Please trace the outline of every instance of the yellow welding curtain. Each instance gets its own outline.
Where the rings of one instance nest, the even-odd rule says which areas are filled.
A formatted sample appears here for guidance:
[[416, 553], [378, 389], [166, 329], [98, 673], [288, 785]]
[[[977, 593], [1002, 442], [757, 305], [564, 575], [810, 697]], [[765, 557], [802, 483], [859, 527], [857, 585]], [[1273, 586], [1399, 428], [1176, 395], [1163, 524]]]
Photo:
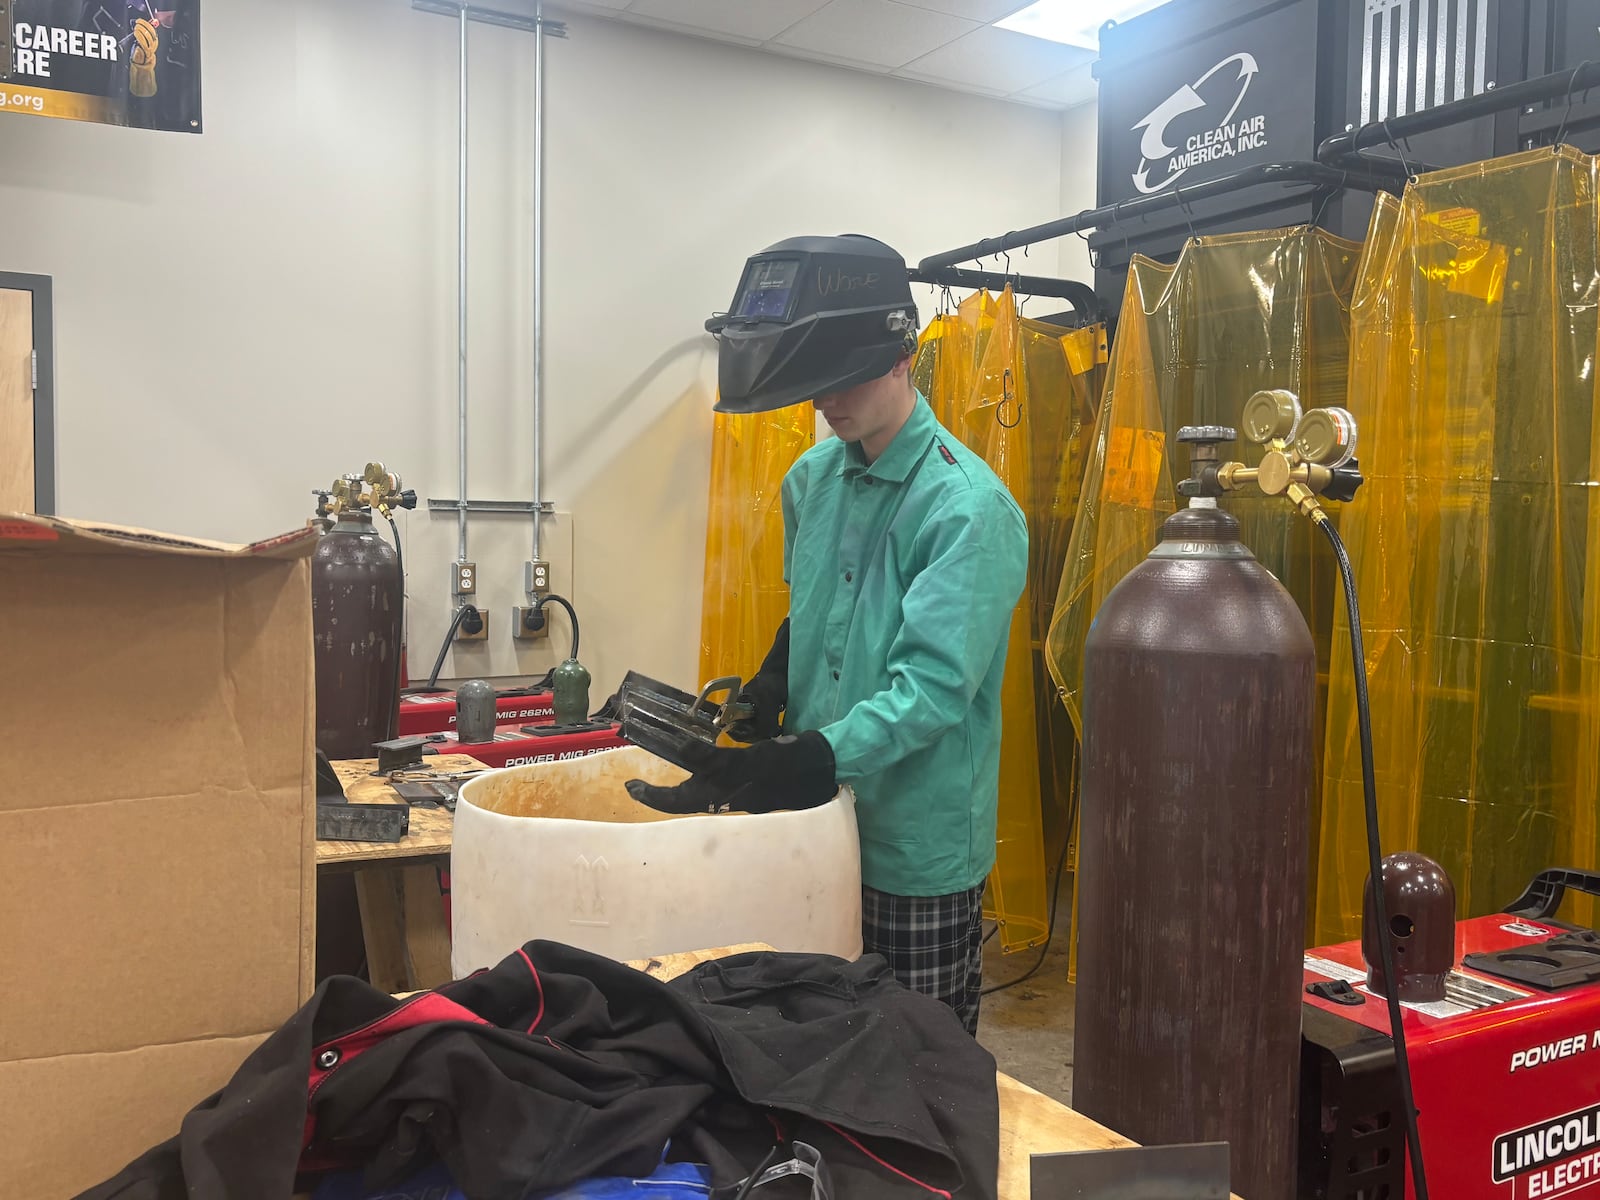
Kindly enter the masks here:
[[[1173, 266], [1135, 256], [1131, 267], [1102, 400], [1047, 644], [1047, 658], [1075, 726], [1081, 721], [1082, 649], [1093, 617], [1108, 593], [1155, 546], [1161, 522], [1176, 508], [1175, 482], [1189, 475], [1186, 449], [1175, 440], [1180, 426], [1216, 423], [1237, 428], [1244, 400], [1260, 388], [1286, 388], [1299, 396], [1304, 409], [1332, 404], [1361, 408], [1346, 399], [1350, 304], [1361, 247], [1308, 226], [1190, 240]], [[1242, 539], [1295, 596], [1313, 631], [1319, 654], [1319, 730], [1331, 636], [1336, 571], [1321, 537], [1280, 498], [1241, 495], [1222, 502], [1240, 521]], [[1253, 465], [1260, 459], [1261, 448], [1240, 440], [1229, 453]], [[1316, 864], [1315, 846], [1307, 846], [1308, 864]]]
[[[1075, 723], [1080, 719], [1082, 648], [1092, 618], [1108, 592], [1154, 547], [1161, 522], [1176, 509], [1175, 481], [1188, 476], [1187, 451], [1175, 441], [1180, 426], [1216, 423], [1237, 428], [1244, 400], [1260, 388], [1286, 388], [1300, 397], [1303, 408], [1345, 404], [1350, 301], [1360, 246], [1308, 227], [1191, 239], [1174, 266], [1135, 256], [1130, 270], [1107, 382], [1083, 483], [1083, 494], [1048, 639], [1048, 657]], [[1243, 540], [1296, 597], [1319, 636], [1324, 661], [1331, 631], [1333, 569], [1314, 542], [1312, 529], [1280, 498], [1240, 495], [1223, 503], [1239, 519]], [[1254, 465], [1261, 449], [1240, 440], [1229, 453]]]
[[[968, 298], [955, 313], [937, 316], [925, 333], [913, 376], [942, 422], [995, 469], [1029, 519], [1031, 576], [1013, 615], [1002, 694], [1002, 736], [996, 866], [990, 877], [987, 914], [998, 922], [1002, 946], [1008, 952], [1038, 944], [1046, 935], [1048, 922], [1043, 827], [1043, 798], [1065, 804], [1072, 776], [1070, 731], [1063, 721], [1052, 722], [1050, 696], [1038, 651], [1075, 510], [1087, 436], [1093, 424], [1093, 388], [1104, 342], [1103, 327], [1074, 331], [1021, 318], [1009, 289], [997, 297], [983, 291]], [[1056, 733], [1066, 734], [1064, 747], [1053, 742]]]
[[[1439, 860], [1453, 878], [1462, 915], [1497, 911], [1518, 896], [1535, 871], [1552, 865], [1593, 869], [1600, 864], [1596, 811], [1600, 747], [1600, 423], [1595, 420], [1600, 251], [1596, 161], [1573, 150], [1541, 150], [1425, 176], [1374, 213], [1356, 295], [1351, 390], [1363, 399], [1360, 460], [1367, 483], [1340, 523], [1358, 575], [1374, 734], [1380, 825], [1386, 850], [1416, 849]], [[1347, 633], [1341, 612], [1333, 652], [1316, 922], [1321, 942], [1357, 935], [1366, 869], [1362, 787]]]
[[789, 468], [815, 441], [815, 412], [809, 403], [767, 413], [715, 415], [703, 592], [700, 668], [701, 681], [732, 674], [748, 679], [757, 671], [789, 606], [788, 589], [783, 580], [783, 527], [781, 483]]

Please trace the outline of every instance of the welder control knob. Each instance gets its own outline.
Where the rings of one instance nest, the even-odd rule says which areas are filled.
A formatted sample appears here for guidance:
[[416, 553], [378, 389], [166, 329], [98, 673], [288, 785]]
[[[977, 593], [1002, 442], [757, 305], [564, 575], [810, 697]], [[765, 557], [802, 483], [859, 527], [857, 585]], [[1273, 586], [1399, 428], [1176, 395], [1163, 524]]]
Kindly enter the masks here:
[[1212, 445], [1237, 441], [1237, 431], [1231, 427], [1218, 425], [1181, 426], [1176, 439], [1181, 443], [1204, 445]]
[[1310, 410], [1301, 421], [1296, 435], [1295, 448], [1301, 457], [1309, 462], [1331, 468], [1342, 467], [1355, 456], [1357, 448], [1357, 426], [1353, 415], [1346, 409], [1337, 406]]
[[1242, 411], [1242, 427], [1245, 437], [1253, 443], [1264, 444], [1274, 441], [1287, 441], [1293, 438], [1302, 418], [1302, 411], [1298, 397], [1293, 393], [1283, 389], [1258, 390], [1246, 401]]

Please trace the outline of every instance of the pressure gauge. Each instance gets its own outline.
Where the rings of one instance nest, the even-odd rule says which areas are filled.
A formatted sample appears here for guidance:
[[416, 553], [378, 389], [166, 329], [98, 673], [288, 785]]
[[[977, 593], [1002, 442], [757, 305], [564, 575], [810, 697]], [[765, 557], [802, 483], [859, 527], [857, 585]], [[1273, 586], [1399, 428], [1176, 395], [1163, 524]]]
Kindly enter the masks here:
[[1357, 439], [1357, 424], [1348, 410], [1338, 406], [1311, 410], [1305, 414], [1299, 425], [1295, 448], [1305, 460], [1329, 468], [1338, 468], [1348, 463], [1356, 455]]
[[1284, 389], [1259, 390], [1246, 401], [1242, 414], [1242, 425], [1245, 436], [1253, 443], [1263, 444], [1275, 441], [1288, 441], [1294, 437], [1302, 415], [1299, 399], [1292, 393]]

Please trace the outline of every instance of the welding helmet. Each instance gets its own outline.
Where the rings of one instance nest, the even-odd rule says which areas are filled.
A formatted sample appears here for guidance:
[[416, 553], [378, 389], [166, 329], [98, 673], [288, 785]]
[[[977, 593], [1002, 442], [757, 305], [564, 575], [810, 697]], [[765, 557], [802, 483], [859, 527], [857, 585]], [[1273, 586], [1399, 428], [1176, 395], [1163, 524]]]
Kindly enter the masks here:
[[886, 244], [860, 234], [834, 237], [800, 237], [779, 242], [748, 259], [730, 310], [709, 319], [705, 328], [719, 338], [719, 412], [742, 413], [770, 411], [836, 392], [887, 374], [916, 345], [917, 315], [903, 258]]

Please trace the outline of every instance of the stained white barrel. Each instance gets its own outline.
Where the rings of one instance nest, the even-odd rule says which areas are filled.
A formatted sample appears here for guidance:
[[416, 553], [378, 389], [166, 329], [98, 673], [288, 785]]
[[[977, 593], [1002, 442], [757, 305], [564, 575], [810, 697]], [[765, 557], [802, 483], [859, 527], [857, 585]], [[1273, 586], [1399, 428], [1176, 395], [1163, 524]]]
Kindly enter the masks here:
[[683, 779], [683, 772], [645, 751], [631, 747], [571, 760], [530, 765], [486, 773], [466, 783], [456, 811], [451, 862], [453, 929], [452, 966], [456, 977], [493, 965], [531, 938], [559, 941], [621, 960], [760, 941], [780, 950], [826, 953], [854, 959], [862, 949], [859, 850], [853, 795], [847, 788], [826, 805], [799, 812], [668, 817], [633, 801], [623, 785], [632, 778], [667, 784]]

